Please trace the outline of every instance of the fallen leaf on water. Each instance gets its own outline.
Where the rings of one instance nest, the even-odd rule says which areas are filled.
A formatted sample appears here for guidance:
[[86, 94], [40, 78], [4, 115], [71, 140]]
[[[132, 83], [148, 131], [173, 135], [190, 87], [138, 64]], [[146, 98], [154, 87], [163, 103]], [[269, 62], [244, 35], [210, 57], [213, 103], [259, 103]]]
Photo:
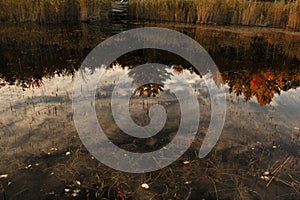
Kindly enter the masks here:
[[72, 193], [73, 198], [74, 197], [77, 197], [78, 195], [78, 193]]
[[72, 195], [73, 197], [77, 197], [80, 191], [79, 189], [74, 189]]
[[79, 193], [80, 191], [80, 189], [74, 189], [73, 192], [75, 193]]
[[78, 185], [81, 185], [81, 182], [80, 181], [76, 181], [77, 186]]
[[269, 175], [271, 173], [268, 171], [266, 171], [262, 174], [265, 176]]
[[185, 181], [184, 184], [185, 184], [188, 185], [186, 184], [191, 184], [191, 181]]
[[33, 166], [30, 164], [29, 165], [25, 167], [25, 169], [29, 169]]
[[189, 161], [184, 161], [183, 164], [189, 164], [191, 162]]
[[267, 181], [271, 179], [267, 176], [261, 176], [260, 178], [263, 180]]
[[8, 176], [8, 174], [2, 174], [1, 176], [0, 174], [0, 179], [6, 179]]
[[145, 189], [149, 189], [149, 185], [146, 183], [144, 183], [140, 186]]

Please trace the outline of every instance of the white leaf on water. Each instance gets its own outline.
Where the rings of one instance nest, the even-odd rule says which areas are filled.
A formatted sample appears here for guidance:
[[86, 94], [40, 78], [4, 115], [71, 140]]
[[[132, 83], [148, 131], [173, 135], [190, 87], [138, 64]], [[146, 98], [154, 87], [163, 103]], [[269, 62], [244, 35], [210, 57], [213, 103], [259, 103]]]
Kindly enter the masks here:
[[6, 179], [8, 176], [8, 174], [2, 174], [1, 176], [0, 174], [0, 179]]
[[260, 178], [263, 180], [268, 181], [271, 179], [267, 176], [261, 176]]
[[79, 193], [80, 191], [80, 189], [74, 189], [73, 192], [75, 193]]
[[189, 161], [184, 161], [183, 164], [189, 164], [191, 162]]
[[30, 163], [29, 165], [24, 168], [27, 169], [28, 169], [32, 167], [32, 165]]
[[72, 195], [73, 197], [77, 197], [80, 191], [79, 189], [74, 189]]
[[146, 183], [144, 183], [140, 186], [145, 189], [149, 189], [149, 185]]
[[191, 181], [185, 181], [184, 184], [185, 184], [188, 185], [186, 184], [191, 184]]
[[268, 171], [266, 171], [262, 174], [265, 176], [269, 175], [271, 173]]
[[77, 197], [78, 195], [78, 193], [72, 193], [73, 198], [74, 197]]

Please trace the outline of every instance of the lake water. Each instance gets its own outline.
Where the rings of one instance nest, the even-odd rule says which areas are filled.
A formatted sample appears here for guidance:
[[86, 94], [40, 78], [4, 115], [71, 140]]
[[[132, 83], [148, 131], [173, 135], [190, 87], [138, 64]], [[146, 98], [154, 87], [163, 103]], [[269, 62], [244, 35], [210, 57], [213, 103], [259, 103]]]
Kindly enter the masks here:
[[[197, 26], [181, 24], [161, 24], [146, 22], [127, 24], [113, 24], [109, 23], [95, 24], [42, 25], [30, 24], [17, 25], [0, 23], [0, 105], [0, 199], [300, 199], [300, 114], [300, 33], [273, 29], [242, 27]], [[129, 29], [149, 26], [164, 27], [184, 33], [199, 42], [208, 51], [221, 73], [212, 75], [215, 85], [226, 87], [226, 119], [222, 133], [215, 147], [205, 158], [199, 159], [197, 155], [210, 123], [212, 109], [208, 91], [203, 74], [197, 72], [189, 62], [174, 54], [161, 50], [147, 49], [130, 52], [118, 58], [110, 65], [99, 69], [105, 69], [103, 78], [97, 85], [94, 102], [98, 121], [109, 139], [116, 145], [125, 150], [135, 152], [150, 152], [160, 149], [167, 149], [167, 145], [176, 137], [181, 115], [180, 105], [173, 93], [172, 88], [179, 91], [184, 90], [179, 87], [178, 78], [182, 77], [188, 80], [199, 104], [200, 118], [199, 127], [192, 144], [183, 155], [171, 164], [157, 171], [139, 174], [120, 172], [101, 163], [86, 149], [79, 137], [74, 122], [72, 106], [73, 84], [81, 64], [90, 51], [101, 42], [113, 35]], [[168, 117], [166, 123], [158, 134], [148, 138], [138, 138], [130, 136], [121, 131], [115, 122], [111, 106], [111, 96], [119, 78], [126, 74], [135, 88], [131, 91], [130, 110], [132, 120], [138, 125], [145, 126], [150, 123], [149, 108], [156, 103], [164, 106]], [[160, 78], [141, 72], [134, 71], [135, 67], [146, 63], [162, 63], [167, 67], [160, 71]], [[144, 85], [138, 82], [143, 76], [153, 84]], [[112, 153], [111, 158], [117, 161], [122, 158]], [[190, 110], [197, 109], [189, 106]]]

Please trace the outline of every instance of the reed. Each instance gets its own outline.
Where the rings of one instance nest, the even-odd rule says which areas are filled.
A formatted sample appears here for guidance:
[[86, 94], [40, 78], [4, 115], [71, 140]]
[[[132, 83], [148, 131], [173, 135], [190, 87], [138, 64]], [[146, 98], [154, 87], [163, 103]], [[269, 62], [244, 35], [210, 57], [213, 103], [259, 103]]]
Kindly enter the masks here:
[[[285, 28], [296, 31], [300, 31], [300, 0], [280, 0], [274, 1], [242, 0], [150, 0], [129, 0], [129, 18], [135, 20], [141, 20], [164, 21], [180, 23], [218, 24], [225, 25], [240, 25], [253, 26], [276, 27]], [[17, 0], [0, 0], [0, 21], [11, 22], [25, 22], [29, 21], [42, 22], [82, 21], [108, 19], [110, 15], [111, 7], [111, 0]]]
[[295, 2], [295, 5], [291, 7], [290, 11], [289, 9], [289, 14], [287, 24], [287, 28], [294, 30], [300, 31], [300, 1], [298, 0], [299, 1]]
[[131, 19], [142, 20], [167, 21], [188, 23], [211, 24], [234, 25], [259, 26], [270, 27], [276, 27], [287, 28], [296, 31], [300, 31], [300, 17], [299, 0], [295, 1], [279, 0], [275, 2], [249, 1], [250, 0], [223, 0], [225, 1], [217, 0], [154, 0], [150, 1], [138, 0], [129, 0], [130, 10], [129, 14]]
[[0, 11], [0, 21], [9, 22], [44, 22], [57, 23], [65, 21], [80, 21], [95, 20], [106, 19], [109, 17], [110, 5], [110, 0], [0, 0], [0, 7], [2, 8]]

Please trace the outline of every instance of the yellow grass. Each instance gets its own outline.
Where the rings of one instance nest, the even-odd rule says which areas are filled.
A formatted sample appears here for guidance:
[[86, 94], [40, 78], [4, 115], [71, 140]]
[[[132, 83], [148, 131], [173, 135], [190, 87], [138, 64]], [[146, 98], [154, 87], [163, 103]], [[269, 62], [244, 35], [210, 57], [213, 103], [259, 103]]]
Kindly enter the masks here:
[[292, 2], [286, 2], [283, 0], [277, 0], [276, 3], [272, 2], [267, 2], [243, 0], [154, 0], [150, 1], [138, 0], [129, 0], [130, 4], [130, 17], [139, 20], [169, 21], [178, 22], [208, 24], [242, 25], [254, 26], [278, 27], [291, 29], [296, 31], [300, 30], [299, 18], [300, 18], [299, 0]]
[[[129, 0], [129, 18], [137, 20], [147, 20], [190, 23], [209, 24], [241, 25], [252, 26], [280, 27], [296, 31], [300, 31], [300, 0], [292, 1], [278, 0], [275, 2], [268, 1], [264, 2], [257, 0]], [[111, 9], [111, 0], [0, 0], [0, 21], [19, 22], [33, 21], [38, 22], [52, 22], [75, 21], [99, 20], [109, 18]]]

